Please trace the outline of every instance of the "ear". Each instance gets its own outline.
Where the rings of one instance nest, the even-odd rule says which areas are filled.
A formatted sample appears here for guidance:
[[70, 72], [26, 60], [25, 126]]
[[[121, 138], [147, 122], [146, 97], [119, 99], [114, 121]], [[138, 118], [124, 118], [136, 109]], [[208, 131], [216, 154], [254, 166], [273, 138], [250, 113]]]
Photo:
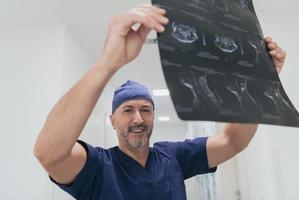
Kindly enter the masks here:
[[114, 122], [114, 116], [115, 115], [111, 114], [110, 114], [109, 118], [110, 116], [110, 121], [113, 128], [114, 129], [115, 129]]

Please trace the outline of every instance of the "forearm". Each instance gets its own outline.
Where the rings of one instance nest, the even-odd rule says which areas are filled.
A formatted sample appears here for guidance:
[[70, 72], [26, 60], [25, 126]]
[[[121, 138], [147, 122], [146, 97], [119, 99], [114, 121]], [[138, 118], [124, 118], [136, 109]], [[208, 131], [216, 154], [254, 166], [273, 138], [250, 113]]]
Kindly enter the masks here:
[[[229, 123], [225, 125], [224, 131], [224, 135], [227, 140], [231, 144], [235, 146], [238, 152], [239, 151], [240, 151], [247, 147], [251, 140], [254, 136], [256, 132], [258, 125], [256, 124], [243, 124], [233, 123]], [[266, 44], [269, 49], [269, 54], [271, 55], [277, 71], [279, 75], [283, 67], [286, 57], [286, 52], [281, 49], [276, 43], [272, 41], [272, 38], [268, 37], [266, 39], [265, 37]]]
[[48, 116], [45, 124], [40, 133], [35, 145], [34, 152], [40, 161], [46, 164], [53, 163], [60, 160], [69, 155], [73, 147], [81, 133], [94, 107], [106, 84], [114, 73], [106, 70], [105, 71], [104, 64], [100, 62], [92, 67], [73, 88], [68, 91], [57, 103]]
[[242, 151], [245, 147], [246, 148], [254, 136], [256, 132], [258, 125], [256, 124], [249, 124], [231, 123], [227, 123], [224, 128], [224, 133], [232, 145], [234, 145], [238, 152]]

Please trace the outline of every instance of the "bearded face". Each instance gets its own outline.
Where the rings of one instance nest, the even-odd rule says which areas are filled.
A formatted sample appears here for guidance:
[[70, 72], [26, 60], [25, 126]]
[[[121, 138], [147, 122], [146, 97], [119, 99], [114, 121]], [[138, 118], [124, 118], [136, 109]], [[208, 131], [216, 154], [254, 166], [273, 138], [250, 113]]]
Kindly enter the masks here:
[[111, 122], [113, 126], [117, 133], [120, 145], [124, 145], [130, 148], [140, 148], [144, 147], [149, 144], [149, 140], [152, 133], [153, 127], [154, 112], [152, 103], [146, 100], [137, 99], [135, 100], [131, 100], [125, 102], [117, 108], [115, 112], [110, 116]]

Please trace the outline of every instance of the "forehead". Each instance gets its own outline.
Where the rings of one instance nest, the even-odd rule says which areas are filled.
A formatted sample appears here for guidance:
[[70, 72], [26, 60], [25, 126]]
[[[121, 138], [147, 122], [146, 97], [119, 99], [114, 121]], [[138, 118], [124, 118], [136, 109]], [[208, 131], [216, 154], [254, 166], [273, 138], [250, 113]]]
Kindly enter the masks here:
[[120, 105], [120, 108], [127, 107], [140, 107], [144, 106], [149, 107], [153, 107], [152, 103], [150, 101], [143, 99], [133, 99], [135, 100], [130, 100], [126, 101]]

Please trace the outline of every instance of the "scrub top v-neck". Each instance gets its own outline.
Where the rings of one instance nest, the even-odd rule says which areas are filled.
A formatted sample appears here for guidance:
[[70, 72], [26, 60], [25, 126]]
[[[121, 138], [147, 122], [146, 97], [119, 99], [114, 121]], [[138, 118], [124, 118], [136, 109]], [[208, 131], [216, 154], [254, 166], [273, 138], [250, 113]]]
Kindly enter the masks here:
[[123, 152], [117, 147], [106, 149], [95, 147], [81, 141], [78, 141], [85, 149], [87, 153], [87, 159], [84, 167], [71, 184], [67, 185], [60, 184], [51, 179], [55, 183], [62, 189], [72, 195], [75, 199], [82, 200], [186, 200], [186, 194], [184, 180], [193, 176], [200, 174], [215, 172], [217, 168], [209, 169], [206, 150], [206, 145], [207, 137], [186, 140], [182, 142], [159, 142], [154, 144], [153, 148], [150, 148], [149, 154], [146, 163], [145, 168], [135, 160]]

